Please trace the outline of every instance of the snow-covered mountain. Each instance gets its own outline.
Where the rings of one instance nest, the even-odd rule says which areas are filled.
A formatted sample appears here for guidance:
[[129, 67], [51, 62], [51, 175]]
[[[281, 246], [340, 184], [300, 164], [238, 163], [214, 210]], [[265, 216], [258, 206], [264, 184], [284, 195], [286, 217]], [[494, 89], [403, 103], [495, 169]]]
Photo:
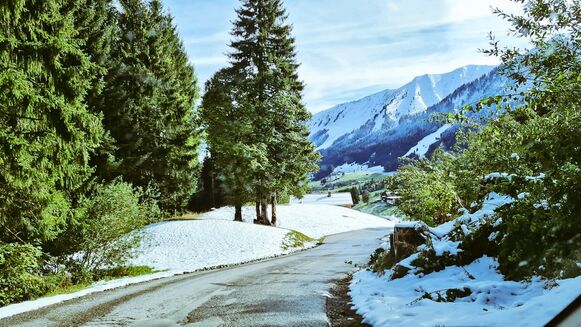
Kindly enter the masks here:
[[509, 83], [506, 79], [498, 75], [495, 66], [470, 65], [462, 67], [448, 73], [418, 76], [404, 86], [394, 90], [385, 90], [358, 100], [338, 105], [322, 112], [315, 114], [309, 124], [310, 138], [315, 144], [322, 155], [321, 169], [316, 178], [325, 176], [336, 167], [346, 163], [368, 164], [370, 166], [382, 165], [389, 170], [395, 169], [401, 156], [430, 154], [438, 144], [445, 143], [450, 146], [453, 140], [455, 126], [445, 126], [430, 119], [435, 113], [452, 112], [466, 104], [473, 103], [486, 96], [500, 94]]

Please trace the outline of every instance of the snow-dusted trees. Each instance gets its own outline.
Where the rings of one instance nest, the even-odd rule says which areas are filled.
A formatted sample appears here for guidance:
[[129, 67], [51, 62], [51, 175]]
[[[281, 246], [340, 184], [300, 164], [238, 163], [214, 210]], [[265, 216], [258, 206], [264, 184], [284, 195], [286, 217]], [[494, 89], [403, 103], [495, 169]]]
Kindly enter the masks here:
[[[217, 162], [229, 161], [224, 165], [219, 165], [228, 193], [240, 198], [232, 203], [236, 205], [251, 198], [258, 202], [257, 221], [266, 224], [275, 223], [277, 194], [300, 194], [305, 191], [307, 174], [315, 170], [319, 157], [308, 137], [306, 122], [311, 116], [301, 102], [303, 86], [297, 75], [298, 64], [295, 58], [294, 41], [291, 35], [291, 26], [285, 22], [287, 16], [280, 0], [244, 0], [237, 12], [237, 18], [233, 27], [229, 67], [221, 71], [208, 83], [203, 103], [203, 117], [206, 125], [211, 154], [226, 158]], [[268, 202], [272, 203], [273, 221], [269, 219], [267, 213]], [[221, 124], [227, 124], [228, 132], [220, 128]]]
[[501, 47], [492, 39], [492, 48], [485, 53], [501, 58], [500, 73], [515, 81], [514, 87], [509, 92], [483, 99], [470, 109], [479, 112], [492, 106], [502, 112], [482, 126], [468, 131], [459, 138], [463, 146], [459, 152], [447, 155], [443, 154], [400, 168], [397, 179], [403, 199], [403, 209], [416, 218], [454, 217], [458, 208], [471, 212], [497, 193], [511, 197], [511, 203], [499, 209], [491, 219], [473, 230], [463, 231], [461, 248], [465, 256], [479, 257], [485, 254], [498, 257], [500, 270], [507, 278], [518, 279], [538, 275], [553, 278], [562, 278], [579, 275], [580, 249], [580, 113], [581, 98], [580, 87], [580, 2], [565, 1], [532, 0], [523, 5], [523, 14], [515, 15], [494, 11], [510, 22], [515, 36], [525, 38], [533, 47], [527, 51]]

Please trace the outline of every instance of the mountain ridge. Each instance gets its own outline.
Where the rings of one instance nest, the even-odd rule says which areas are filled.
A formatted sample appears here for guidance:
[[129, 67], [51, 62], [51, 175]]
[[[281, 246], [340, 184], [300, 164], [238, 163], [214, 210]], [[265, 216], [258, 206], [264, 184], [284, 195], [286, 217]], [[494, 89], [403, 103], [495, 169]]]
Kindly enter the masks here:
[[[371, 166], [382, 165], [389, 171], [397, 168], [399, 157], [403, 156], [421, 140], [442, 127], [443, 123], [431, 122], [431, 117], [436, 113], [444, 113], [453, 112], [466, 104], [471, 104], [486, 96], [500, 94], [509, 83], [507, 79], [498, 75], [496, 66], [474, 65], [466, 65], [444, 74], [426, 74], [415, 77], [408, 83], [397, 89], [387, 89], [356, 100], [340, 104], [314, 115], [308, 126], [311, 132], [310, 137], [323, 157], [316, 178], [326, 177], [335, 167], [348, 163], [367, 164]], [[454, 133], [459, 126], [452, 126], [443, 130], [435, 142], [450, 147], [454, 141]], [[437, 147], [429, 144], [426, 152], [431, 153]], [[476, 115], [488, 115], [490, 111], [486, 110]]]

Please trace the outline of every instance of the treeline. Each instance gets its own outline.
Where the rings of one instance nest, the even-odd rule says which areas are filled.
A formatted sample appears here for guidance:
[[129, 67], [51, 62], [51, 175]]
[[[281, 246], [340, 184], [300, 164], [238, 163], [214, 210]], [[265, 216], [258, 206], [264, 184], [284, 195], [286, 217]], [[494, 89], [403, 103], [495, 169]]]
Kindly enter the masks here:
[[[133, 231], [166, 215], [178, 214], [199, 200], [211, 175], [212, 192], [223, 198], [218, 202], [236, 205], [239, 221], [241, 204], [258, 201], [261, 221], [268, 224], [267, 201], [272, 203], [274, 213], [277, 196], [304, 193], [307, 174], [314, 169], [317, 158], [309, 141], [304, 123], [310, 116], [301, 103], [302, 83], [298, 80], [291, 26], [284, 23], [286, 16], [281, 3], [273, 0], [243, 1], [233, 33], [231, 66], [220, 71], [207, 84], [201, 112], [195, 108], [200, 96], [194, 69], [188, 59], [172, 18], [159, 0], [25, 0], [0, 2], [0, 305], [32, 298], [71, 284], [86, 283], [106, 275], [109, 268], [122, 266], [140, 235]], [[211, 156], [202, 170], [198, 162], [198, 150], [205, 128]]]
[[402, 198], [401, 209], [411, 216], [434, 226], [458, 217], [462, 210], [473, 212], [481, 207], [487, 194], [492, 192], [511, 196], [514, 202], [500, 209], [476, 230], [465, 231], [461, 239], [463, 248], [476, 258], [487, 255], [499, 258], [500, 270], [510, 279], [521, 279], [536, 275], [552, 278], [563, 278], [580, 274], [580, 136], [580, 111], [581, 103], [580, 82], [580, 2], [535, 0], [524, 6], [522, 15], [508, 15], [499, 11], [494, 12], [511, 22], [513, 35], [526, 39], [532, 48], [528, 50], [501, 47], [493, 38], [490, 49], [484, 52], [502, 59], [501, 73], [516, 82], [507, 95], [488, 98], [465, 110], [477, 111], [495, 105], [501, 113], [483, 126], [467, 122], [467, 116], [462, 114], [450, 117], [452, 123], [464, 122], [469, 124], [457, 137], [458, 148], [453, 152], [436, 151], [430, 159], [415, 160], [399, 168], [394, 180]]
[[34, 297], [70, 284], [90, 282], [104, 268], [123, 263], [128, 251], [138, 240], [137, 236], [119, 237], [157, 219], [165, 213], [181, 211], [186, 206], [197, 185], [199, 126], [193, 108], [199, 96], [196, 77], [170, 15], [164, 9], [160, 1], [124, 0], [117, 2], [106, 0], [43, 1], [27, 0], [0, 2], [0, 305]]

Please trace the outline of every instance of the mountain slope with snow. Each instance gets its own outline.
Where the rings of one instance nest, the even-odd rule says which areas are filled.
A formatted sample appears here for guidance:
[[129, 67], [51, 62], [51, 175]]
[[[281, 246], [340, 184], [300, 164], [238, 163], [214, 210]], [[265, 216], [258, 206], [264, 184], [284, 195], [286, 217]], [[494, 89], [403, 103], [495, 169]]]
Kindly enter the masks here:
[[[325, 176], [337, 166], [354, 163], [372, 166], [381, 165], [390, 170], [395, 169], [399, 157], [412, 154], [419, 155], [430, 154], [438, 144], [445, 142], [450, 142], [457, 127], [442, 128], [443, 124], [432, 120], [434, 114], [453, 112], [464, 105], [473, 103], [484, 97], [502, 93], [508, 84], [508, 80], [498, 75], [495, 66], [480, 66], [472, 65], [462, 67], [446, 74], [434, 75], [424, 75], [414, 78], [411, 82], [396, 90], [386, 90], [355, 101], [339, 105], [315, 115], [309, 124], [310, 137], [322, 155], [321, 169], [316, 178]], [[433, 137], [423, 138], [438, 131]], [[412, 148], [416, 146], [421, 147], [422, 151]]]

